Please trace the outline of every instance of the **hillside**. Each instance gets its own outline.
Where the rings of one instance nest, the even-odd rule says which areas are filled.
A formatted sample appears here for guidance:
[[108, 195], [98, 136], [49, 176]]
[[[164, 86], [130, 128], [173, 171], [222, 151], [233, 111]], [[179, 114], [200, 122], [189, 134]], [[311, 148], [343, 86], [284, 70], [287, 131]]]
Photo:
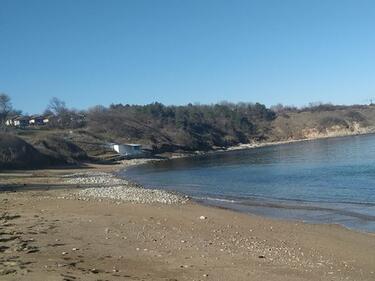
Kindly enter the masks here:
[[103, 161], [112, 157], [114, 153], [106, 146], [109, 142], [128, 143], [139, 143], [150, 149], [153, 153], [206, 151], [225, 148], [244, 143], [253, 143], [317, 138], [368, 133], [375, 132], [375, 105], [348, 106], [318, 105], [300, 109], [285, 107], [269, 109], [260, 104], [233, 104], [170, 106], [155, 103], [143, 106], [113, 105], [107, 108], [103, 107], [97, 107], [86, 112], [87, 119], [83, 126], [76, 128], [55, 128], [51, 127], [20, 129], [8, 129], [9, 134], [0, 134], [0, 168], [35, 168], [54, 165], [74, 165], [86, 162]]
[[277, 118], [272, 123], [272, 133], [269, 140], [308, 139], [326, 137], [343, 136], [356, 134], [371, 133], [375, 131], [375, 106], [362, 106], [338, 107], [324, 108], [314, 108], [301, 111], [286, 111], [278, 114]]
[[0, 169], [19, 169], [33, 167], [37, 168], [44, 167], [51, 165], [52, 161], [47, 156], [42, 154], [31, 145], [20, 138], [9, 134], [0, 133]]
[[317, 105], [299, 109], [291, 107], [284, 107], [271, 110], [260, 104], [234, 104], [227, 103], [212, 105], [191, 105], [178, 107], [155, 104], [143, 106], [115, 105], [108, 108], [103, 108], [89, 112], [88, 117], [87, 130], [102, 137], [121, 142], [136, 142], [152, 146], [155, 152], [174, 151], [192, 151], [197, 150], [204, 151], [232, 146], [244, 143], [278, 141], [349, 135], [373, 132], [375, 124], [375, 106], [361, 105], [351, 106]]
[[163, 106], [160, 102], [143, 106], [121, 105], [123, 104], [113, 105], [108, 108], [101, 107], [88, 111], [87, 130], [97, 135], [120, 142], [135, 142], [150, 145], [155, 152], [176, 151], [176, 150], [189, 151], [201, 150], [206, 151], [220, 147], [226, 147], [242, 143], [246, 143], [252, 140], [261, 141], [265, 139], [271, 127], [271, 122], [277, 117], [273, 111], [258, 103], [254, 104], [245, 103], [237, 104], [226, 103], [211, 105]]

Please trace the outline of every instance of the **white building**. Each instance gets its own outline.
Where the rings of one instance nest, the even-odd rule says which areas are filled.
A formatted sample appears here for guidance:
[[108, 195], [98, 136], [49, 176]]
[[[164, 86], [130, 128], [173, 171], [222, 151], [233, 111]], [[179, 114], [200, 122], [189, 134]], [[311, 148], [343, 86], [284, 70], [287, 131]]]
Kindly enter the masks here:
[[17, 127], [25, 127], [29, 126], [29, 119], [30, 121], [29, 117], [25, 116], [21, 116], [16, 118], [13, 120], [13, 125]]
[[115, 151], [117, 152], [122, 156], [136, 156], [142, 154], [142, 146], [139, 144], [113, 144], [112, 146]]
[[6, 124], [5, 122], [6, 126], [13, 126], [14, 124], [14, 123], [13, 119], [10, 119], [6, 120]]
[[43, 122], [44, 124], [48, 124], [50, 121], [50, 117], [44, 117]]
[[45, 118], [43, 116], [39, 116], [35, 115], [37, 116], [31, 116], [30, 121], [29, 119], [29, 124], [33, 126], [37, 126], [44, 125], [43, 119]]

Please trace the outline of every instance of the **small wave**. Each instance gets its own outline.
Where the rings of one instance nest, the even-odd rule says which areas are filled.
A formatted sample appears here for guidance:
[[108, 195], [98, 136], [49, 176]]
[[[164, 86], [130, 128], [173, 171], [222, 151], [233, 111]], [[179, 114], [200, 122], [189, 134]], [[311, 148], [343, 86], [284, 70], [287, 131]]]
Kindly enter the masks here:
[[240, 202], [235, 200], [229, 199], [216, 198], [210, 197], [191, 197], [196, 200], [201, 200], [205, 201], [203, 200], [216, 201], [220, 202], [235, 203], [240, 203]]
[[[211, 201], [215, 206], [215, 202], [226, 203], [230, 203], [230, 205], [225, 207], [231, 208], [230, 207], [232, 204], [245, 207], [257, 207], [266, 208], [302, 211], [321, 212], [328, 212], [334, 214], [355, 218], [366, 221], [375, 221], [375, 216], [358, 212], [343, 209], [339, 208], [335, 208], [326, 206], [313, 205], [299, 204], [291, 204], [279, 202], [275, 202], [255, 200], [239, 200], [219, 198], [209, 197], [193, 197], [193, 199], [201, 201]], [[344, 208], [346, 206], [341, 206]]]

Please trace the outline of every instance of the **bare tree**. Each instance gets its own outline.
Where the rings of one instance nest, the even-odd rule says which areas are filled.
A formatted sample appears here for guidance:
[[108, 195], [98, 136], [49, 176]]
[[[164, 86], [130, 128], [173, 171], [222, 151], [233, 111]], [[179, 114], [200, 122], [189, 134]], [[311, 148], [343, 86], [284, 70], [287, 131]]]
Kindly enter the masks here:
[[6, 94], [2, 93], [0, 95], [0, 121], [2, 126], [5, 125], [6, 117], [7, 119], [8, 115], [12, 112], [12, 106], [10, 97]]
[[65, 102], [61, 100], [56, 97], [55, 97], [51, 99], [46, 111], [52, 112], [55, 115], [60, 115], [66, 113], [67, 109], [66, 104]]
[[79, 128], [84, 126], [84, 114], [74, 109], [71, 109], [67, 107], [65, 102], [55, 97], [51, 99], [44, 113], [46, 115], [53, 115], [49, 123], [50, 127], [63, 128]]

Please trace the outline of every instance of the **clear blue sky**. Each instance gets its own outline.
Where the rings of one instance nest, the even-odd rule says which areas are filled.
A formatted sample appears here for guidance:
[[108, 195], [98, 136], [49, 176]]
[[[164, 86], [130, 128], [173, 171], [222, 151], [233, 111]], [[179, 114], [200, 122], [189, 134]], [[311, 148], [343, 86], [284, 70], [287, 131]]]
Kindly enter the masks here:
[[24, 0], [0, 0], [0, 91], [12, 96], [14, 106], [30, 113], [42, 111], [50, 99], [55, 96], [65, 100], [70, 107], [85, 108], [98, 104], [125, 103], [143, 104], [158, 101], [168, 104], [185, 104], [191, 102], [210, 103], [225, 100], [233, 101], [260, 102], [269, 105], [278, 103], [302, 105], [312, 101], [332, 102], [341, 104], [366, 103], [368, 99], [375, 97], [375, 1], [347, 0], [226, 0], [147, 0], [118, 1], [72, 0]]

